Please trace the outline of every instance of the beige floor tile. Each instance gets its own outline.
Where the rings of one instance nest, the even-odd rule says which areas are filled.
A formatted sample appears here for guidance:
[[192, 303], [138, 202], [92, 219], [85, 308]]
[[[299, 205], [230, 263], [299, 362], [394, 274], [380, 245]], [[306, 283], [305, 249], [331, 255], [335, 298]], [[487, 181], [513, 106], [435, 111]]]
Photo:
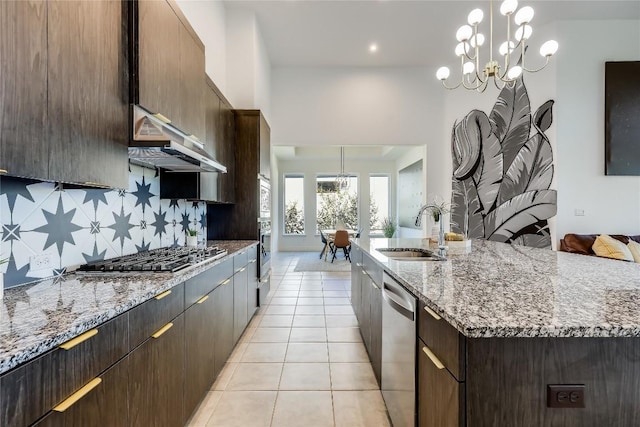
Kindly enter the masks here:
[[354, 315], [354, 313], [353, 309], [351, 305], [329, 305], [325, 306], [325, 314], [330, 315]]
[[238, 343], [234, 348], [228, 360], [228, 362], [239, 362], [247, 347], [248, 343]]
[[285, 356], [287, 349], [287, 343], [249, 343], [241, 359], [241, 362], [246, 363], [271, 363], [284, 362]]
[[300, 284], [296, 284], [288, 283], [284, 284], [279, 285], [276, 292], [279, 291], [298, 291], [300, 288]]
[[320, 297], [316, 298], [309, 298], [302, 297], [298, 298], [298, 306], [319, 305], [323, 305], [324, 303], [323, 298]]
[[[359, 328], [327, 328], [327, 340], [330, 342], [342, 342], [361, 343], [362, 339]], [[254, 336], [255, 339], [255, 333]]]
[[277, 290], [274, 294], [274, 298], [297, 298], [298, 296], [299, 291], [295, 290]]
[[247, 327], [241, 336], [239, 340], [239, 343], [249, 343], [254, 334], [257, 328], [253, 327]]
[[345, 305], [350, 305], [351, 303], [349, 299], [347, 298], [324, 298], [324, 304], [327, 305], [336, 305], [340, 306]]
[[326, 325], [324, 316], [310, 315], [296, 315], [293, 320], [293, 328], [300, 327], [320, 327], [324, 328]]
[[325, 310], [323, 305], [310, 305], [308, 306], [298, 306], [297, 305], [295, 314], [300, 315], [323, 315], [325, 314]]
[[187, 424], [187, 427], [205, 427], [207, 423], [211, 417], [223, 393], [222, 391], [209, 391], [204, 398]]
[[349, 288], [350, 288], [350, 284], [344, 284], [333, 282], [324, 282], [323, 287], [324, 291], [344, 291]]
[[227, 362], [219, 374], [216, 380], [212, 386], [211, 390], [219, 390], [217, 391], [225, 390], [234, 372], [237, 367], [238, 363]]
[[277, 390], [279, 385], [282, 368], [283, 363], [240, 363], [233, 374], [225, 391], [234, 390]]
[[301, 284], [300, 288], [301, 292], [303, 290], [312, 290], [319, 291], [323, 290], [323, 286], [322, 282], [315, 282], [313, 283], [305, 283]]
[[293, 306], [283, 305], [269, 305], [264, 312], [265, 315], [293, 315], [297, 307]]
[[378, 386], [370, 363], [331, 363], [330, 368], [332, 387], [333, 390], [377, 390]]
[[275, 297], [271, 299], [270, 305], [293, 305], [295, 306], [297, 302], [297, 298], [281, 298]]
[[336, 427], [388, 427], [390, 426], [384, 401], [379, 390], [372, 391], [333, 391], [333, 402]]
[[302, 298], [321, 298], [324, 296], [324, 292], [321, 290], [300, 290], [298, 296]]
[[332, 407], [331, 392], [327, 391], [280, 391], [277, 398], [274, 413], [272, 426], [276, 427], [299, 427], [303, 426], [316, 427], [333, 427], [333, 412]]
[[289, 328], [257, 328], [251, 339], [251, 342], [269, 342], [273, 343], [282, 342], [288, 342], [291, 329]]
[[280, 327], [278, 328], [287, 327], [291, 327], [293, 316], [291, 315], [264, 315], [261, 321], [257, 326], [261, 328], [270, 327]]
[[329, 348], [329, 356], [331, 362], [345, 362], [349, 363], [358, 362], [369, 362], [369, 358], [363, 343], [341, 342], [331, 342], [328, 344]]
[[309, 391], [322, 390], [331, 390], [329, 364], [327, 363], [285, 363], [282, 373], [279, 390], [305, 390]]
[[273, 391], [228, 391], [223, 394], [206, 427], [266, 427], [270, 426], [276, 399], [277, 392]]
[[292, 328], [289, 340], [290, 343], [301, 342], [327, 342], [326, 328]]
[[326, 324], [328, 328], [335, 327], [358, 327], [357, 319], [356, 319], [355, 315], [330, 315], [326, 317]]
[[325, 290], [323, 296], [326, 298], [346, 298], [347, 296], [347, 292], [343, 291], [339, 291]]
[[328, 361], [327, 343], [289, 343], [287, 350], [285, 361], [288, 363], [292, 362], [295, 363], [309, 363], [322, 362], [327, 363]]

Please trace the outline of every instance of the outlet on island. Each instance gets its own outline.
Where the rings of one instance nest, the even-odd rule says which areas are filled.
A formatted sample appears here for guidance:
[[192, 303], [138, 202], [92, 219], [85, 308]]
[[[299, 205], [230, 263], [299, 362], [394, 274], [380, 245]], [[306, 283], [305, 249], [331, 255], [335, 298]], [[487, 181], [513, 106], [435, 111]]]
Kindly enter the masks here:
[[547, 385], [547, 407], [554, 408], [585, 408], [585, 398], [584, 394], [585, 390], [585, 385], [581, 384], [573, 385], [561, 384], [563, 385]]
[[44, 254], [34, 255], [30, 257], [30, 270], [35, 271], [47, 269], [52, 269], [54, 266], [54, 255], [51, 253], [42, 253]]

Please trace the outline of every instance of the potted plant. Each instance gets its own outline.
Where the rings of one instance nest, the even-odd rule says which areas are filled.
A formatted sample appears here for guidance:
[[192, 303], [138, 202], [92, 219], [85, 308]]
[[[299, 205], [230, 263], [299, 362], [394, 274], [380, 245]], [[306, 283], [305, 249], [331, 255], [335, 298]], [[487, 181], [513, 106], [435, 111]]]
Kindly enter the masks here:
[[197, 237], [197, 231], [194, 229], [189, 228], [186, 232], [186, 246], [189, 247], [197, 247], [197, 242], [198, 244]]
[[381, 222], [383, 233], [386, 238], [392, 238], [396, 230], [396, 225], [395, 221], [391, 218], [389, 217], [385, 217]]

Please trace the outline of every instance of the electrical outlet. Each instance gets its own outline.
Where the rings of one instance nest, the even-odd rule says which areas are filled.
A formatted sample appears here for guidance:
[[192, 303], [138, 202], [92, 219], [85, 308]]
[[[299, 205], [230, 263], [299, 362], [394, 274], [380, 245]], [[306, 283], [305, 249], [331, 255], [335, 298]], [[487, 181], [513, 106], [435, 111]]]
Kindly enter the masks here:
[[54, 266], [54, 257], [52, 253], [43, 253], [38, 255], [34, 255], [30, 257], [30, 270], [35, 271], [48, 269], [52, 269]]
[[554, 408], [585, 408], [585, 385], [581, 384], [575, 385], [568, 385], [564, 384], [562, 385], [547, 385], [547, 407]]
[[584, 216], [585, 214], [584, 210], [582, 209], [575, 209], [574, 214], [574, 216]]

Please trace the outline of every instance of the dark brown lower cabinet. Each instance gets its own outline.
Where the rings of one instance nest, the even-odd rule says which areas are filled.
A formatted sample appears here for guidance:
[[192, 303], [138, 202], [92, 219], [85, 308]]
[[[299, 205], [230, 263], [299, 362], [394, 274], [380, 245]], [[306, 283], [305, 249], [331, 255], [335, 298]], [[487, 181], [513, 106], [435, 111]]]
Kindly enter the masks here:
[[248, 282], [247, 317], [249, 321], [252, 318], [256, 311], [258, 306], [258, 268], [257, 258], [249, 259], [248, 270]]
[[212, 292], [204, 296], [184, 312], [185, 322], [185, 393], [184, 397], [186, 418], [188, 418], [195, 409], [215, 379], [214, 355], [215, 351], [215, 306]]
[[214, 338], [215, 343], [214, 354], [215, 377], [219, 374], [230, 355], [234, 346], [233, 332], [234, 318], [233, 302], [234, 292], [233, 284], [234, 278], [230, 277], [214, 290], [211, 295], [214, 302], [214, 321], [215, 323]]
[[185, 354], [184, 349], [184, 315], [181, 314], [169, 323], [173, 325], [167, 329], [168, 324], [159, 330], [150, 338], [130, 353], [130, 421], [132, 426], [174, 427], [183, 426], [186, 421], [183, 408]]
[[248, 323], [247, 298], [248, 300], [248, 272], [246, 265], [234, 274], [233, 286], [234, 292], [233, 312], [234, 311], [233, 341], [234, 345], [239, 339]]
[[364, 273], [361, 280], [360, 306], [359, 309], [360, 315], [358, 318], [361, 334], [366, 348], [370, 349], [371, 330], [370, 325], [371, 327], [370, 295], [372, 287], [371, 284], [371, 279]]
[[371, 362], [371, 364], [379, 386], [381, 385], [382, 350], [382, 292], [379, 286], [372, 280], [369, 281], [372, 287], [370, 291], [370, 342], [369, 355]]
[[429, 349], [419, 338], [417, 342], [418, 386], [418, 418], [420, 427], [461, 427], [465, 425], [465, 406], [464, 402], [465, 384], [457, 381], [446, 368], [437, 366], [427, 354]]

